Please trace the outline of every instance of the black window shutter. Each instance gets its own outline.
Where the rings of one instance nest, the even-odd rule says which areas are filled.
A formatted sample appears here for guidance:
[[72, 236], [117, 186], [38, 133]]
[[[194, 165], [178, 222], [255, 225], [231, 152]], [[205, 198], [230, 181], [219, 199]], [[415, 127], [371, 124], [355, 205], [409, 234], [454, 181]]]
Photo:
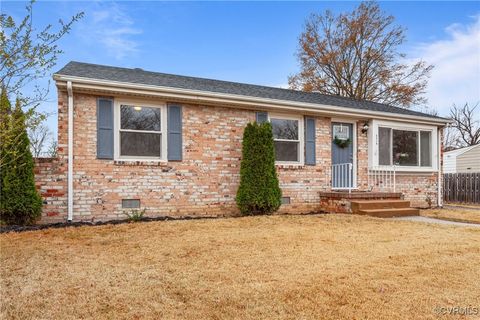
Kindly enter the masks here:
[[114, 141], [113, 122], [114, 124], [113, 100], [106, 98], [98, 98], [97, 101], [97, 159], [114, 159]]
[[182, 107], [178, 105], [169, 104], [167, 111], [167, 131], [168, 153], [168, 157], [167, 157], [169, 161], [181, 161], [182, 159]]
[[315, 138], [316, 134], [315, 125], [315, 118], [309, 117], [305, 117], [305, 164], [308, 165], [315, 165], [316, 163], [316, 154], [315, 156], [316, 147]]
[[268, 113], [266, 112], [256, 112], [256, 121], [259, 125], [260, 124], [268, 121]]

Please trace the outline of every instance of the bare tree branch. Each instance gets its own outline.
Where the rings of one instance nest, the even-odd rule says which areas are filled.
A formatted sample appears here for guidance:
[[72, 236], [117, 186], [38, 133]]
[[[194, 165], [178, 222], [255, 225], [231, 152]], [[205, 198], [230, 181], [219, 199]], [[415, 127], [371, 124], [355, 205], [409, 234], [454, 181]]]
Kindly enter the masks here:
[[443, 131], [444, 136], [443, 137], [443, 143], [444, 149], [445, 151], [449, 151], [457, 149], [462, 147], [462, 145], [458, 131], [455, 127], [447, 126]]
[[454, 121], [453, 126], [458, 132], [459, 137], [461, 146], [468, 146], [475, 145], [480, 143], [480, 120], [475, 112], [479, 105], [479, 103], [472, 107], [471, 108], [466, 102], [462, 107], [458, 107], [454, 104], [450, 110], [450, 118]]
[[352, 12], [335, 16], [329, 10], [321, 15], [313, 14], [307, 19], [304, 30], [299, 39], [299, 48], [297, 54], [301, 68], [300, 72], [288, 78], [291, 89], [310, 91], [316, 91], [327, 94], [339, 95], [353, 98], [378, 102], [407, 108], [415, 104], [422, 104], [426, 102], [424, 94], [430, 72], [433, 67], [422, 60], [410, 65], [399, 62], [406, 56], [396, 50], [405, 40], [405, 31], [402, 27], [394, 25], [394, 17], [383, 13], [376, 2], [363, 2]]
[[[57, 32], [52, 31], [53, 26], [49, 24], [42, 29], [38, 31], [33, 27], [32, 19], [33, 9], [35, 1], [31, 0], [26, 7], [26, 15], [17, 24], [13, 17], [4, 13], [0, 13], [0, 84], [8, 93], [10, 99], [16, 98], [21, 100], [23, 106], [34, 110], [39, 103], [45, 101], [49, 87], [40, 87], [35, 84], [33, 89], [26, 90], [26, 86], [34, 82], [47, 76], [51, 69], [57, 62], [59, 55], [64, 52], [58, 48], [58, 41], [71, 30], [72, 24], [83, 17], [84, 13], [81, 12], [75, 15], [66, 23], [59, 19], [59, 28]], [[36, 112], [28, 112], [27, 110], [26, 115], [31, 117], [36, 116], [44, 119], [44, 116]]]
[[49, 145], [53, 139], [53, 135], [50, 129], [45, 124], [40, 124], [40, 125], [33, 127], [28, 130], [28, 134], [30, 142], [30, 147], [33, 157], [36, 158], [43, 156], [49, 153], [48, 152]]
[[[70, 31], [73, 24], [83, 17], [83, 12], [76, 14], [66, 23], [60, 20], [57, 32], [50, 24], [39, 30], [35, 29], [32, 21], [34, 1], [27, 3], [25, 16], [17, 21], [12, 17], [0, 11], [0, 168], [5, 168], [16, 162], [21, 155], [15, 148], [19, 138], [16, 134], [20, 128], [30, 130], [33, 143], [31, 147], [35, 156], [39, 156], [45, 148], [46, 141], [51, 134], [46, 127], [40, 124], [48, 115], [35, 110], [39, 103], [46, 100], [49, 86], [45, 87], [39, 86], [36, 81], [43, 78], [49, 74], [51, 69], [56, 63], [61, 52], [58, 46], [58, 41]], [[10, 101], [16, 101], [15, 109], [11, 108]], [[22, 113], [16, 118], [12, 115]]]

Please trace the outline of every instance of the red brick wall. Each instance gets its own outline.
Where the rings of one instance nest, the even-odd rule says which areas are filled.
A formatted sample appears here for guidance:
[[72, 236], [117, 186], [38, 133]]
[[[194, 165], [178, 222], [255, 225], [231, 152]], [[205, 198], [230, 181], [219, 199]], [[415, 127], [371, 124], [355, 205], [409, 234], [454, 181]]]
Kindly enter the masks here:
[[357, 186], [359, 190], [368, 190], [368, 146], [368, 138], [367, 133], [362, 133], [362, 128], [365, 122], [366, 121], [358, 121], [357, 124]]
[[[243, 129], [247, 123], [255, 120], [255, 111], [229, 108], [194, 105], [183, 105], [183, 161], [163, 163], [153, 162], [128, 162], [96, 159], [96, 95], [74, 94], [74, 220], [103, 220], [125, 218], [125, 211], [121, 206], [121, 199], [141, 199], [141, 208], [146, 208], [147, 215], [234, 215], [239, 213], [235, 203], [235, 197], [238, 186]], [[317, 137], [316, 150], [317, 166], [277, 166], [278, 173], [283, 195], [291, 198], [291, 204], [281, 206], [280, 213], [304, 213], [321, 210], [318, 191], [326, 191], [330, 189], [331, 118], [317, 117], [316, 127]], [[67, 121], [66, 92], [59, 92], [59, 158], [49, 162], [37, 162], [37, 183], [45, 200], [42, 222], [51, 222], [66, 219]], [[358, 122], [358, 186], [363, 190], [367, 189], [366, 175], [368, 163], [367, 136], [361, 133], [362, 122]], [[413, 199], [421, 199], [425, 183], [431, 184], [431, 179], [415, 178], [419, 189], [411, 195]], [[411, 188], [406, 188], [410, 195]]]
[[65, 221], [66, 217], [67, 195], [66, 163], [59, 161], [59, 159], [49, 158], [39, 158], [35, 160], [35, 174], [36, 186], [38, 191], [43, 198], [42, 222], [60, 222]]

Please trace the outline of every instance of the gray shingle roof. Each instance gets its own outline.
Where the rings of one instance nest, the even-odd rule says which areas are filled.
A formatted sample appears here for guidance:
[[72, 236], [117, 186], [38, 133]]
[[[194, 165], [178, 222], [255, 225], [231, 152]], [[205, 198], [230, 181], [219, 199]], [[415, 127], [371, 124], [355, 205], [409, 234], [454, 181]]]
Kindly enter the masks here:
[[55, 74], [61, 75], [122, 82], [129, 83], [177, 88], [219, 93], [240, 95], [259, 98], [266, 98], [280, 100], [337, 106], [343, 108], [376, 111], [407, 115], [428, 117], [433, 119], [446, 120], [446, 119], [415, 111], [378, 103], [347, 98], [338, 96], [328, 95], [312, 92], [305, 92], [287, 89], [217, 80], [146, 71], [137, 68], [132, 69], [93, 64], [71, 61]]

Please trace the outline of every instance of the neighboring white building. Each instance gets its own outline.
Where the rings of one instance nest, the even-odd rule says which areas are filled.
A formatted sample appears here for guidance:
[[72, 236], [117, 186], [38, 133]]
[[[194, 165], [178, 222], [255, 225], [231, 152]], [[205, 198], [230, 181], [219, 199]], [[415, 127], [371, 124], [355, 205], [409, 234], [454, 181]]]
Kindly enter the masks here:
[[480, 144], [476, 145], [462, 148], [450, 151], [444, 153], [443, 164], [443, 173], [459, 173], [476, 172], [480, 172]]

